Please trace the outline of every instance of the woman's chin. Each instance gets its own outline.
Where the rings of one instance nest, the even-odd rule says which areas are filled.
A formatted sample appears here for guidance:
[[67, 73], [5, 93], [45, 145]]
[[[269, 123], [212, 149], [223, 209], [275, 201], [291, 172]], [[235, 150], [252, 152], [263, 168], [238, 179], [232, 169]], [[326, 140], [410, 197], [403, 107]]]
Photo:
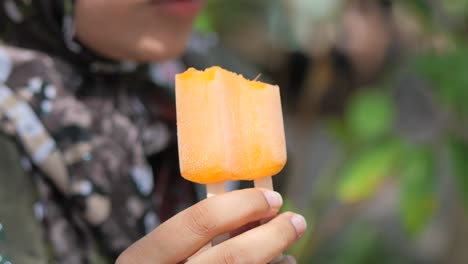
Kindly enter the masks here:
[[187, 39], [180, 40], [176, 41], [165, 42], [148, 39], [146, 40], [140, 41], [139, 45], [137, 46], [135, 56], [131, 56], [134, 58], [128, 58], [128, 59], [143, 63], [148, 62], [161, 62], [177, 58], [181, 56], [184, 52], [186, 48], [187, 44]]

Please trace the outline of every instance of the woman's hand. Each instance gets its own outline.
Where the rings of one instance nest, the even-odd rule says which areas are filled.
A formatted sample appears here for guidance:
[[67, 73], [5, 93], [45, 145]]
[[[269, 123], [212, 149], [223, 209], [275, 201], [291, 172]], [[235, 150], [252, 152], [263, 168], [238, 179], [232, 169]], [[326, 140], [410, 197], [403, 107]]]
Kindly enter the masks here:
[[[269, 262], [279, 255], [302, 236], [306, 228], [306, 222], [302, 216], [290, 212], [277, 215], [282, 203], [282, 197], [276, 192], [257, 189], [245, 189], [224, 194], [206, 199], [183, 211], [162, 224], [152, 232], [134, 244], [120, 255], [116, 264], [153, 264], [157, 263], [170, 264], [178, 263], [205, 264], [228, 264], [243, 263], [264, 264]], [[233, 232], [254, 222], [272, 218], [272, 220], [265, 224], [251, 229], [227, 240], [213, 247], [204, 247], [216, 236], [224, 233]], [[294, 258], [288, 256], [278, 263], [295, 263]]]

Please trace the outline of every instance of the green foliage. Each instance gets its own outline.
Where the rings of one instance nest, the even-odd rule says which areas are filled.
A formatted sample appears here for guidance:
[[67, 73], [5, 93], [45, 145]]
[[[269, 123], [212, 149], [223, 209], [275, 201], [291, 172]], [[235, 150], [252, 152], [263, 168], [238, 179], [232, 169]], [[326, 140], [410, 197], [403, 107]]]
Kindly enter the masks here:
[[368, 141], [381, 138], [382, 137], [389, 134], [392, 130], [395, 112], [394, 107], [389, 96], [379, 91], [371, 91], [373, 92], [361, 93], [359, 94], [352, 99], [348, 107], [346, 115], [347, 124], [353, 136], [360, 141]]
[[340, 264], [373, 264], [377, 263], [382, 264], [390, 264], [397, 263], [402, 264], [407, 262], [402, 261], [400, 257], [392, 254], [382, 241], [375, 227], [366, 222], [360, 221], [351, 224], [347, 230], [341, 234], [339, 238], [330, 239], [327, 243], [322, 242], [320, 252], [300, 263], [317, 263]]
[[[380, 90], [367, 90], [354, 96], [349, 103], [346, 112], [344, 125], [340, 126], [336, 124], [334, 126], [335, 130], [339, 127], [339, 134], [345, 139], [349, 141], [358, 143], [359, 148], [350, 150], [352, 157], [344, 166], [338, 187], [338, 197], [345, 202], [356, 202], [368, 198], [373, 195], [379, 185], [385, 178], [391, 174], [398, 161], [398, 157], [402, 150], [400, 142], [394, 138], [391, 137], [396, 113], [393, 103], [389, 95]], [[382, 140], [387, 140], [383, 144]]]
[[217, 32], [229, 34], [231, 29], [246, 25], [253, 20], [266, 15], [266, 9], [272, 2], [272, 0], [258, 0], [254, 1], [250, 0], [224, 1], [216, 0], [209, 0], [206, 5], [206, 12], [210, 17], [212, 24]]
[[460, 139], [456, 138], [451, 138], [449, 141], [449, 148], [452, 166], [454, 175], [456, 179], [457, 185], [462, 198], [465, 205], [468, 207], [468, 144], [464, 141]]
[[[311, 240], [311, 238], [314, 234], [315, 229], [313, 227], [313, 216], [310, 214], [305, 213], [307, 214], [303, 214], [306, 216], [308, 228], [307, 228], [306, 232], [301, 239], [301, 240], [296, 243], [290, 248], [288, 249], [287, 254], [289, 254], [295, 256], [299, 258], [307, 252], [307, 248], [310, 246], [309, 243]], [[283, 205], [281, 209], [281, 212], [286, 212], [290, 211], [294, 212], [298, 212], [298, 210], [289, 199], [285, 199], [283, 203]]]
[[448, 107], [452, 109], [457, 113], [461, 115], [468, 115], [468, 104], [466, 103], [468, 100], [468, 75], [466, 69], [468, 69], [468, 49], [459, 49], [446, 54], [427, 54], [421, 57], [416, 60], [416, 67], [422, 75], [430, 81], [438, 98]]
[[405, 1], [399, 1], [395, 3], [398, 4], [402, 5], [407, 9], [411, 11], [415, 16], [419, 18], [423, 25], [429, 26], [432, 23], [433, 11], [428, 1], [424, 0], [407, 0]]
[[281, 207], [281, 212], [296, 211], [297, 211], [297, 209], [291, 201], [292, 200], [286, 199], [284, 199], [282, 209]]
[[443, 9], [451, 16], [453, 16], [460, 19], [467, 16], [468, 14], [468, 1], [464, 0], [451, 0], [449, 1], [440, 1], [440, 3]]
[[334, 261], [330, 262], [332, 263], [339, 264], [343, 263], [350, 264], [358, 264], [377, 263], [375, 262], [382, 263], [379, 256], [378, 252], [380, 251], [379, 246], [377, 232], [369, 227], [368, 225], [357, 225], [352, 227], [345, 238], [341, 247], [340, 246], [341, 250]]
[[357, 154], [344, 166], [342, 176], [338, 185], [338, 195], [341, 200], [347, 202], [356, 202], [370, 197], [375, 192], [377, 187], [387, 176], [391, 175], [397, 163], [402, 150], [401, 144], [397, 141], [389, 141], [389, 142], [381, 144]]
[[287, 250], [286, 253], [287, 254], [294, 256], [299, 259], [303, 259], [309, 257], [309, 256], [312, 252], [308, 250], [311, 246], [311, 241], [313, 241], [312, 237], [313, 238], [316, 232], [316, 231], [313, 224], [313, 218], [309, 216], [308, 218], [307, 216], [307, 224], [308, 226], [306, 231], [300, 240]]
[[325, 120], [326, 122], [327, 128], [331, 134], [343, 144], [345, 145], [349, 143], [353, 140], [353, 138], [350, 131], [349, 130], [348, 126], [340, 119], [336, 118], [330, 118], [329, 120]]
[[194, 26], [197, 32], [208, 33], [214, 32], [214, 28], [212, 18], [211, 18], [209, 13], [205, 11], [206, 12], [202, 12], [197, 18]]
[[[401, 223], [410, 236], [416, 237], [422, 232], [438, 208], [436, 158], [434, 149], [415, 144], [408, 146], [401, 142], [406, 142], [394, 129], [397, 112], [392, 97], [384, 87], [393, 87], [397, 78], [388, 73], [385, 83], [377, 83], [375, 89], [368, 89], [357, 93], [349, 101], [344, 115], [326, 120], [328, 127], [336, 137], [341, 156], [333, 163], [340, 168], [331, 172], [326, 186], [333, 186], [333, 191], [316, 182], [311, 187], [311, 193], [326, 192], [330, 195], [315, 196], [311, 195], [310, 212], [304, 212], [309, 222], [309, 229], [300, 242], [290, 249], [288, 253], [297, 256], [300, 263], [360, 263], [407, 263], [385, 250], [378, 233], [371, 226], [361, 223], [356, 225], [354, 215], [339, 214], [347, 218], [338, 223], [339, 227], [333, 229], [321, 222], [324, 212], [328, 212], [331, 197], [338, 197], [343, 203], [342, 208], [353, 210], [348, 204], [369, 199], [379, 190], [379, 186], [390, 176], [395, 176], [392, 180], [397, 181], [399, 189], [399, 215]], [[468, 0], [444, 0], [438, 1], [416, 0], [392, 1], [398, 16], [398, 8], [404, 9], [404, 14], [415, 18], [401, 24], [402, 28], [409, 26], [408, 33], [417, 32], [415, 37], [423, 49], [437, 47], [438, 53], [429, 52], [421, 55], [417, 49], [415, 56], [405, 57], [404, 63], [410, 62], [411, 71], [417, 71], [432, 89], [434, 97], [444, 108], [443, 112], [449, 116], [437, 136], [431, 139], [435, 144], [448, 141], [451, 165], [462, 198], [468, 207], [468, 141], [449, 137], [454, 127], [461, 124], [452, 124], [452, 121], [465, 120], [468, 116], [468, 62], [467, 27], [457, 23], [468, 19]], [[253, 22], [257, 23], [268, 22], [267, 10], [279, 12], [282, 7], [282, 0], [250, 0], [228, 1], [209, 0], [207, 11], [197, 20], [197, 28], [205, 33], [214, 31], [227, 35], [236, 30], [241, 30]], [[293, 32], [288, 26], [292, 24], [274, 20], [273, 26], [279, 33], [281, 40], [287, 39], [286, 43], [293, 43]], [[297, 211], [289, 200], [285, 200], [283, 211]], [[441, 52], [455, 43], [458, 48], [450, 51]], [[284, 14], [273, 17], [278, 20], [285, 20]], [[307, 25], [308, 30], [319, 25]], [[412, 51], [401, 53], [409, 56]], [[311, 229], [313, 220], [317, 224]], [[311, 5], [314, 0], [303, 4]], [[412, 22], [421, 23], [415, 27]]]
[[435, 177], [435, 160], [432, 152], [429, 148], [414, 147], [406, 156], [402, 161], [400, 189], [400, 210], [403, 225], [410, 234], [415, 235], [419, 234], [423, 229], [433, 214], [436, 206]]

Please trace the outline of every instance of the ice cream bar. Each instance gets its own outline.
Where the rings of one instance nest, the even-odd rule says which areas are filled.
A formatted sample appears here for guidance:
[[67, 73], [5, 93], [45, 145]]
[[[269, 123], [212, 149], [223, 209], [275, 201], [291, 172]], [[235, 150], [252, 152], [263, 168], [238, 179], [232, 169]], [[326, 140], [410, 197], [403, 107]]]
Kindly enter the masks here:
[[176, 98], [178, 141], [181, 175], [189, 181], [204, 184], [209, 184], [235, 180], [255, 180], [275, 175], [284, 167], [287, 158], [279, 87], [253, 80], [247, 80], [242, 76], [218, 67], [212, 67], [203, 71], [199, 71], [192, 68], [183, 73], [176, 76]]

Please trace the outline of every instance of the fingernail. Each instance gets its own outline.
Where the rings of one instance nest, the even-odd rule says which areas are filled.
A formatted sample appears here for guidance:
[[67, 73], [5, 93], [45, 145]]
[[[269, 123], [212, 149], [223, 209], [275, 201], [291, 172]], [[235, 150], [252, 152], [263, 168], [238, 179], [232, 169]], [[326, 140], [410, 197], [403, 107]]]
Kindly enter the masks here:
[[290, 220], [295, 229], [297, 233], [298, 237], [301, 237], [304, 233], [307, 227], [307, 224], [305, 219], [303, 216], [296, 214], [290, 218]]
[[281, 207], [283, 203], [283, 201], [282, 197], [278, 192], [270, 191], [264, 191], [263, 193], [269, 205], [273, 208], [277, 209]]

